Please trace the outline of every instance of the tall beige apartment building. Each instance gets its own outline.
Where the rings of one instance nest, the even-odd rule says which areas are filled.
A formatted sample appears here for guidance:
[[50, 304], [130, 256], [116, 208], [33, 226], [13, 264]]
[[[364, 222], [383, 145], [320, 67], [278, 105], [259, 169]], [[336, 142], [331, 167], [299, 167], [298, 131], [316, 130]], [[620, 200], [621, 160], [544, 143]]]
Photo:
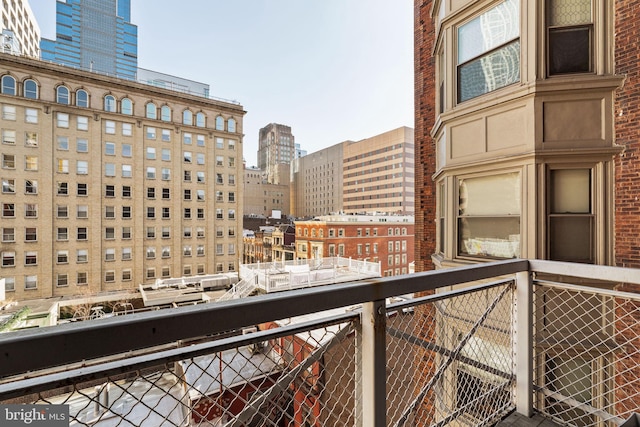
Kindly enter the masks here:
[[1, 204], [0, 277], [5, 278], [7, 296], [17, 300], [128, 289], [163, 278], [233, 271], [238, 267], [243, 205], [242, 187], [238, 181], [242, 176], [242, 106], [82, 71], [27, 58], [0, 53], [0, 152]]
[[340, 212], [349, 213], [389, 213], [410, 215], [414, 213], [414, 130], [408, 127], [402, 127], [359, 141], [346, 141], [292, 161], [291, 176], [292, 207], [296, 217], [309, 217]]
[[407, 127], [402, 127], [360, 141], [343, 143], [344, 150], [343, 179], [344, 192], [343, 199], [343, 210], [347, 213], [379, 212], [399, 214], [414, 214], [414, 177], [415, 173], [414, 154], [414, 129]]

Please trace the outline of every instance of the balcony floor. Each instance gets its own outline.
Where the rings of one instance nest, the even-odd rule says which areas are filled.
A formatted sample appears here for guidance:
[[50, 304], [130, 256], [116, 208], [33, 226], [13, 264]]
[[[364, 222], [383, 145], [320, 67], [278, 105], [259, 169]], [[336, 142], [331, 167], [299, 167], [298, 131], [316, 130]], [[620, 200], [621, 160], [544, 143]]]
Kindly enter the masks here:
[[497, 425], [497, 427], [560, 427], [559, 425], [548, 419], [539, 414], [535, 414], [532, 418], [528, 418], [522, 415], [517, 413], [513, 413], [508, 417]]

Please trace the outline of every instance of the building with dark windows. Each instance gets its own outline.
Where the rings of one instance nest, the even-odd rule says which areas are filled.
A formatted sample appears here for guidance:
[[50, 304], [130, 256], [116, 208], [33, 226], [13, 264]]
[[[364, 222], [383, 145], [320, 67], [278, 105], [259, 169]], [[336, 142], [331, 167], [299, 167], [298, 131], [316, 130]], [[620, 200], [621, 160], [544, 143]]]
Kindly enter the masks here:
[[242, 187], [238, 181], [242, 176], [242, 121], [244, 113], [241, 105], [197, 96], [14, 55], [0, 54], [0, 152], [1, 204], [0, 277], [5, 278], [7, 297], [18, 300], [134, 289], [140, 284], [153, 284], [158, 279], [237, 271], [242, 241]]
[[131, 23], [131, 7], [130, 0], [58, 0], [56, 4], [56, 40], [41, 39], [41, 59], [69, 66], [128, 79], [135, 79], [137, 70], [137, 26]]

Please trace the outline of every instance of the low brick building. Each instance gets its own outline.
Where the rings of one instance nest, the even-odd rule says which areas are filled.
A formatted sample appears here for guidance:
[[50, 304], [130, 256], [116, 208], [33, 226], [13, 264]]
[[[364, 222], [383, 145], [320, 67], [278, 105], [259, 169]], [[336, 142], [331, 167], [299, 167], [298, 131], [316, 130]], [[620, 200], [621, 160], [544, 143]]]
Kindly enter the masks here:
[[295, 221], [296, 235], [296, 259], [315, 259], [338, 256], [377, 263], [381, 263], [381, 270], [384, 277], [409, 273], [409, 266], [414, 260], [414, 217], [409, 215], [347, 215], [336, 215], [320, 216], [308, 221]]

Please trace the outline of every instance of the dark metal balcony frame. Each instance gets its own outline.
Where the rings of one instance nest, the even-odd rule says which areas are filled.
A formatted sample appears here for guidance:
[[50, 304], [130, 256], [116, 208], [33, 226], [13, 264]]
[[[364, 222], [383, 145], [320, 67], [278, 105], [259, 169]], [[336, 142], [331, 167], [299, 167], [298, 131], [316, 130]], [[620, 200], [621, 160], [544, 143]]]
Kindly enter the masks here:
[[[380, 279], [284, 292], [211, 304], [207, 304], [63, 325], [58, 327], [19, 331], [0, 336], [0, 400], [57, 387], [129, 372], [163, 363], [169, 363], [331, 325], [350, 324], [360, 329], [360, 368], [359, 401], [362, 426], [385, 426], [386, 415], [384, 402], [386, 398], [386, 333], [396, 337], [403, 335], [392, 328], [387, 329], [386, 318], [395, 312], [411, 308], [421, 302], [433, 302], [513, 282], [516, 302], [514, 338], [518, 343], [531, 343], [533, 336], [533, 315], [532, 308], [534, 276], [539, 273], [560, 277], [570, 277], [609, 282], [640, 284], [639, 270], [591, 265], [532, 260], [510, 260]], [[316, 321], [292, 325], [245, 336], [228, 337], [176, 349], [176, 344], [187, 340], [211, 337], [270, 321], [356, 305], [362, 307], [361, 311], [323, 317]], [[519, 413], [528, 416], [533, 415], [533, 347], [519, 344], [514, 361], [518, 369], [515, 385], [515, 407]], [[465, 340], [453, 350], [433, 347], [435, 343], [417, 342], [415, 337], [400, 336], [406, 341], [435, 351], [449, 358], [464, 362], [464, 356], [458, 353]], [[399, 295], [439, 290], [437, 294], [387, 305], [386, 299]], [[477, 284], [455, 291], [442, 291], [446, 287], [486, 280], [493, 279], [492, 283]], [[484, 366], [485, 371], [512, 380], [511, 374]], [[55, 368], [65, 367], [66, 371], [42, 376]]]

